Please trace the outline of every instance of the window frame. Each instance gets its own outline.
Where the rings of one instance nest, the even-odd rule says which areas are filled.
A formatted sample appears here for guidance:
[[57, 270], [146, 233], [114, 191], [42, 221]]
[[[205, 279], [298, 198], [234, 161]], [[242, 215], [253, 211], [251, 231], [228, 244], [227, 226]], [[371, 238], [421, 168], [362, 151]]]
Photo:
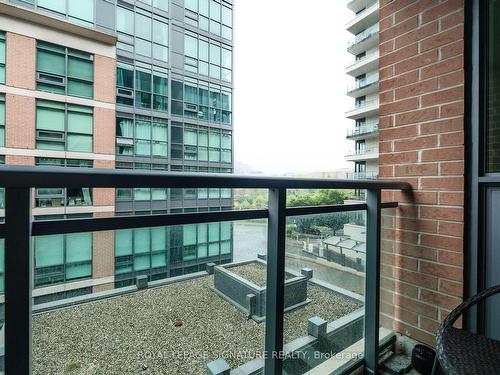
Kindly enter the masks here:
[[[36, 237], [33, 245], [34, 261], [33, 259], [34, 287], [38, 288], [78, 281], [92, 279], [93, 277], [93, 253], [94, 249], [93, 238], [94, 240], [93, 232], [84, 232], [90, 235], [90, 256], [91, 254], [90, 260], [80, 261], [68, 263], [67, 260], [68, 245], [67, 243], [69, 234], [61, 234], [55, 236], [63, 236], [63, 263], [55, 265], [37, 267], [36, 260], [37, 253], [36, 248]], [[37, 275], [41, 270], [45, 270], [49, 271], [50, 269], [61, 268], [62, 266], [62, 281], [40, 283], [39, 280], [44, 275]], [[84, 264], [90, 265], [90, 275], [76, 278], [68, 278], [67, 272], [68, 266], [75, 265], [86, 265]]]
[[[36, 86], [36, 90], [68, 96], [84, 98], [93, 100], [94, 96], [95, 61], [94, 54], [43, 41], [37, 41], [36, 50], [36, 69], [35, 74]], [[64, 57], [64, 75], [59, 74], [52, 72], [41, 70], [39, 52], [43, 52]], [[70, 68], [70, 62], [74, 60], [77, 61], [89, 61], [91, 64], [92, 80], [80, 77], [72, 77], [69, 72]], [[70, 93], [70, 82], [82, 83], [90, 87], [91, 96]], [[59, 87], [64, 90], [62, 93], [55, 90], [50, 90], [49, 87]], [[60, 79], [59, 83], [48, 78]], [[88, 55], [89, 59], [85, 59], [83, 55]]]
[[1, 55], [5, 56], [3, 61], [4, 62], [0, 61], [0, 84], [5, 84], [6, 80], [6, 59], [7, 43], [6, 36], [5, 32], [1, 31], [0, 32], [0, 47], [3, 51], [0, 55]]
[[[45, 150], [86, 153], [93, 153], [94, 149], [94, 108], [92, 107], [84, 106], [62, 102], [41, 99], [37, 99], [35, 109], [36, 109], [35, 122], [35, 149]], [[38, 118], [39, 114], [38, 111], [39, 107], [44, 107], [39, 103], [52, 103], [52, 105], [56, 105], [64, 108], [64, 127], [63, 131], [40, 129], [38, 127]], [[80, 108], [83, 110], [78, 113], [83, 113], [89, 114], [90, 113], [92, 121], [92, 130], [91, 134], [83, 132], [68, 131], [69, 126], [68, 115], [71, 112], [79, 112], [75, 109]], [[91, 147], [90, 151], [86, 151], [70, 150], [68, 147], [68, 140], [72, 135], [79, 136], [91, 137]], [[61, 150], [46, 148], [40, 148], [38, 142], [43, 142], [51, 144], [64, 144], [63, 149]], [[41, 133], [44, 133], [56, 135], [61, 135], [59, 140], [52, 138], [42, 136]], [[44, 108], [51, 108], [57, 110], [61, 110], [61, 108], [56, 108], [48, 106]]]
[[[167, 69], [148, 64], [142, 63], [137, 61], [133, 64], [117, 61], [117, 68], [116, 95], [117, 105], [132, 107], [141, 110], [149, 110], [155, 112], [169, 114], [169, 101], [170, 97], [169, 82], [169, 74]], [[140, 90], [137, 83], [138, 76], [137, 72], [150, 75], [149, 82], [151, 91]], [[118, 82], [119, 74], [119, 69], [128, 70], [129, 73], [132, 72], [132, 87], [124, 85]], [[155, 92], [155, 78], [165, 80], [164, 93]], [[138, 101], [140, 96], [139, 93], [150, 95], [149, 106], [150, 107], [139, 105]], [[164, 109], [156, 105], [156, 103], [163, 103]]]

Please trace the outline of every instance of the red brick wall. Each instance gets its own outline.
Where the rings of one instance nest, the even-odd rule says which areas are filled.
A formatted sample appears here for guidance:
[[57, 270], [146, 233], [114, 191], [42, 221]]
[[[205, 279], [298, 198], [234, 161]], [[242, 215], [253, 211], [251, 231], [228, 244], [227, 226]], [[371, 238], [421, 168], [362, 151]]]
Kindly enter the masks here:
[[463, 64], [464, 0], [439, 1], [435, 0], [380, 0], [380, 175], [382, 179], [408, 180], [414, 188], [413, 198], [399, 193], [384, 192], [384, 199], [394, 199], [402, 202], [395, 217], [385, 217], [384, 224], [382, 266], [381, 320], [383, 324], [433, 346], [435, 332], [440, 321], [461, 301], [463, 285], [464, 124], [464, 79]]

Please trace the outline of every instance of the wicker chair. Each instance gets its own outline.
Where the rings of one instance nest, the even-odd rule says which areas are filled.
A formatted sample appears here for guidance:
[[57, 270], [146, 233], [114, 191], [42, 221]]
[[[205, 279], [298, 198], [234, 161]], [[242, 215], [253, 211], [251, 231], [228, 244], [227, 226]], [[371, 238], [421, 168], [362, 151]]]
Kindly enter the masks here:
[[500, 341], [493, 340], [481, 335], [471, 333], [461, 329], [454, 328], [453, 325], [460, 316], [468, 309], [472, 306], [495, 294], [500, 293], [500, 285], [487, 289], [463, 302], [448, 315], [437, 331], [436, 346], [436, 357], [432, 373], [434, 375], [438, 374], [440, 368], [445, 375], [487, 375], [500, 374]]

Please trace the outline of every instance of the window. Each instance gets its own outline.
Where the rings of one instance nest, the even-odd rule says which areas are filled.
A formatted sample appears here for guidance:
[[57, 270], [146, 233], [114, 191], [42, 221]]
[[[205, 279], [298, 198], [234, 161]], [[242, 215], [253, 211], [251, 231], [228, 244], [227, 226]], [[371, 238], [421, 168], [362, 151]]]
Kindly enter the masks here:
[[[80, 206], [92, 206], [92, 189], [88, 188], [73, 188], [69, 189], [61, 188], [39, 188], [35, 190], [35, 206], [44, 208], [49, 207]], [[48, 158], [37, 157], [35, 160], [35, 165], [40, 166], [48, 166], [89, 168], [93, 167], [93, 160], [68, 159]]]
[[64, 14], [66, 13], [66, 6], [65, 1], [67, 0], [38, 0], [38, 7], [44, 8], [52, 11]]
[[[96, 12], [94, 8], [95, 0], [38, 0], [37, 3], [38, 8], [63, 15], [77, 23], [82, 23], [87, 26], [94, 24], [94, 15]], [[26, 0], [20, 2], [26, 4]], [[27, 2], [33, 4], [33, 0]]]
[[[136, 11], [119, 6], [116, 7], [116, 27], [118, 34], [117, 48], [133, 53], [158, 60], [164, 62], [168, 62], [168, 47], [169, 35], [168, 20], [165, 18], [147, 11], [137, 8]], [[155, 0], [154, 5], [168, 11], [168, 0]]]
[[186, 77], [183, 82], [172, 80], [172, 98], [171, 103], [173, 115], [230, 125], [232, 124], [232, 96], [231, 89], [216, 85], [209, 85], [207, 82], [194, 80]]
[[116, 131], [117, 155], [132, 155], [148, 157], [167, 157], [168, 125], [167, 120], [142, 116], [136, 116], [135, 119], [121, 116], [118, 116], [116, 120]]
[[0, 94], [0, 147], [5, 147], [5, 96], [4, 94]]
[[93, 98], [93, 55], [83, 52], [55, 45], [42, 42], [37, 42], [37, 90], [46, 91], [65, 95], [89, 98]]
[[[141, 202], [164, 201], [167, 199], [167, 189], [157, 188], [150, 189], [150, 188], [120, 188], [116, 190], [116, 200], [122, 202], [128, 202], [137, 201]], [[137, 169], [161, 171], [165, 171], [169, 168], [167, 164], [136, 163], [128, 162], [123, 162], [117, 161], [116, 166], [117, 169]], [[156, 124], [153, 122], [153, 132], [154, 134]], [[167, 130], [162, 128], [162, 132]], [[152, 212], [157, 213], [157, 210]], [[151, 212], [147, 212], [148, 215]]]
[[358, 108], [363, 107], [366, 103], [366, 96], [362, 96], [355, 98], [355, 104], [356, 108]]
[[232, 40], [232, 5], [228, 3], [215, 0], [185, 0], [185, 22], [190, 25], [197, 27], [205, 31], [208, 31], [229, 40]]
[[40, 149], [81, 152], [92, 152], [93, 148], [93, 109], [90, 107], [79, 106], [75, 105], [41, 100], [37, 100], [36, 113], [36, 148]]
[[78, 280], [92, 277], [92, 265], [93, 237], [92, 233], [72, 233], [74, 234], [36, 236], [34, 242], [35, 266], [35, 287]]
[[356, 154], [364, 154], [366, 149], [366, 145], [365, 140], [359, 140], [361, 141], [356, 141], [355, 146], [355, 150]]
[[117, 5], [116, 12], [116, 27], [118, 32], [124, 33], [130, 35], [134, 35], [134, 12], [128, 9], [118, 6]]
[[5, 66], [6, 58], [5, 37], [5, 33], [1, 32], [0, 33], [0, 84], [4, 84], [5, 82]]
[[360, 53], [355, 56], [355, 58], [356, 62], [357, 62], [365, 58], [366, 56], [366, 51], [364, 51]]
[[94, 19], [94, 0], [68, 0], [68, 13], [69, 17], [79, 21], [85, 21], [83, 22], [93, 23]]
[[185, 60], [184, 69], [197, 74], [208, 76], [215, 79], [230, 82], [232, 81], [232, 48], [228, 46], [188, 31], [186, 31], [184, 37], [184, 48]]
[[168, 11], [168, 6], [169, 0], [153, 0], [153, 6], [159, 9], [166, 11]]
[[148, 270], [167, 266], [167, 227], [155, 227], [153, 228], [148, 228], [117, 230], [115, 233], [115, 274], [120, 274]]
[[168, 78], [166, 70], [156, 67], [152, 71], [152, 66], [138, 62], [135, 68], [131, 65], [119, 62], [117, 65], [117, 103], [120, 104], [130, 106], [134, 105], [138, 108], [151, 109], [157, 111], [168, 112]]
[[186, 124], [182, 129], [182, 124], [174, 123], [172, 129], [171, 159], [182, 159], [190, 161], [217, 162], [232, 163], [232, 135], [230, 131], [223, 130], [201, 126], [190, 125]]

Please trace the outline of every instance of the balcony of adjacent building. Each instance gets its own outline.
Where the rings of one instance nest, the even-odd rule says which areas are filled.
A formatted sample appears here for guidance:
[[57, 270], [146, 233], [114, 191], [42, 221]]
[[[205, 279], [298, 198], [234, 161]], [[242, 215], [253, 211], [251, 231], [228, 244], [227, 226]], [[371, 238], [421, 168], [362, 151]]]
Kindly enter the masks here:
[[351, 119], [356, 120], [365, 117], [369, 117], [378, 115], [379, 105], [379, 101], [378, 97], [372, 99], [364, 100], [360, 100], [356, 99], [353, 107], [345, 112], [345, 117]]
[[353, 128], [348, 130], [346, 138], [352, 140], [365, 139], [378, 136], [378, 132], [379, 121], [371, 121], [373, 122], [363, 123]]
[[375, 3], [379, 3], [378, 2], [377, 0], [346, 0], [346, 2], [347, 8], [351, 10], [352, 12], [357, 13], [369, 7]]
[[367, 2], [361, 9], [356, 11], [353, 19], [349, 21], [346, 25], [346, 30], [351, 33], [355, 35], [366, 29], [371, 26], [377, 23], [379, 18], [379, 2], [375, 1], [370, 4]]
[[349, 172], [346, 174], [346, 178], [350, 180], [366, 180], [364, 179], [374, 180], [378, 179], [378, 172], [362, 171], [363, 172], [356, 171], [358, 172]]
[[364, 51], [372, 49], [378, 46], [379, 40], [379, 27], [378, 23], [355, 35], [355, 37], [350, 41], [348, 43], [347, 51], [353, 55], [357, 55]]
[[379, 155], [379, 151], [378, 147], [359, 147], [361, 148], [356, 148], [352, 150], [346, 155], [345, 159], [348, 161], [352, 161], [371, 160], [378, 159]]
[[355, 62], [347, 66], [345, 72], [349, 75], [353, 77], [359, 76], [359, 75], [378, 70], [379, 53], [377, 48], [377, 50], [373, 50], [369, 53], [363, 52], [355, 57]]
[[370, 77], [365, 77], [355, 80], [355, 82], [348, 86], [347, 93], [348, 96], [356, 98], [356, 97], [370, 95], [378, 92], [379, 85], [378, 74], [376, 74]]

